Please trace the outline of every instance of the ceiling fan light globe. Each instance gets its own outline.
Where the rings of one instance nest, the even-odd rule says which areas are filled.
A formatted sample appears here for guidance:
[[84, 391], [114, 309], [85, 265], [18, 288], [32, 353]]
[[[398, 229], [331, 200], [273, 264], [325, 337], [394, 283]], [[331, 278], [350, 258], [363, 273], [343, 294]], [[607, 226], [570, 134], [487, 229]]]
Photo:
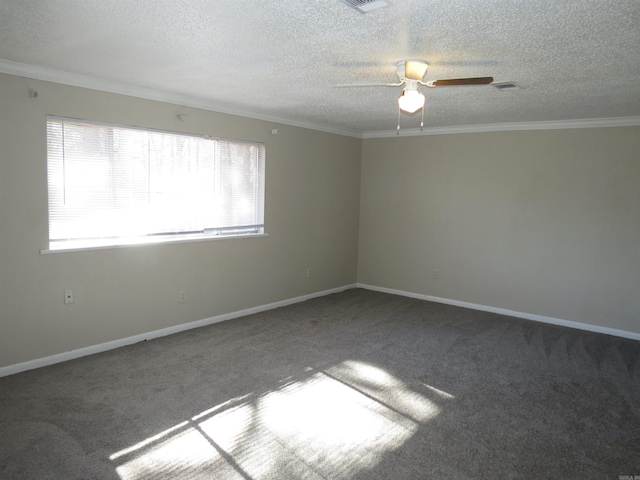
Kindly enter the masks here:
[[398, 99], [398, 104], [400, 109], [405, 112], [410, 113], [414, 113], [423, 107], [425, 102], [425, 98], [423, 94], [416, 90], [404, 90]]

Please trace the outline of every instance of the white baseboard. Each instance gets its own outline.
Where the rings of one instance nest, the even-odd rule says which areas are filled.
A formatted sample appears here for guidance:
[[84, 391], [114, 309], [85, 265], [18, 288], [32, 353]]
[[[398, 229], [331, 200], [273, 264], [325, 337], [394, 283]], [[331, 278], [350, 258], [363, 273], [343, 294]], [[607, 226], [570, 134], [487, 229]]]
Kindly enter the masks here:
[[421, 294], [360, 283], [356, 283], [318, 292], [216, 316], [145, 333], [100, 344], [81, 348], [0, 368], [0, 377], [6, 376], [110, 350], [124, 346], [189, 330], [297, 303], [311, 299], [355, 288], [360, 288], [455, 306], [494, 313], [556, 325], [631, 339], [640, 341], [640, 333], [633, 332], [600, 326], [511, 310]]
[[545, 323], [577, 329], [599, 333], [636, 340], [640, 340], [640, 333], [633, 332], [596, 325], [572, 321], [534, 314], [472, 303], [415, 293], [358, 283], [356, 287], [380, 292], [398, 295], [450, 305], [488, 312]]
[[261, 312], [305, 301], [311, 299], [355, 288], [355, 284], [335, 288], [250, 308], [183, 324], [177, 325], [100, 344], [77, 349], [0, 368], [0, 378], [25, 371], [55, 364], [106, 351], [140, 342], [173, 334]]

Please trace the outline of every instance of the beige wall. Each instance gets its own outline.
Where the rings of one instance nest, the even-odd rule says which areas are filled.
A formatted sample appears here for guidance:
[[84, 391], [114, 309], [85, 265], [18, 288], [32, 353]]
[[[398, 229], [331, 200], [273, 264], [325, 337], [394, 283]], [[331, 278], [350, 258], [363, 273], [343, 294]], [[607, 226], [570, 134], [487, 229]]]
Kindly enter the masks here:
[[[465, 134], [361, 140], [278, 124], [278, 136], [270, 136], [271, 123], [0, 74], [0, 367], [223, 314], [359, 282], [382, 287], [640, 333], [640, 127]], [[38, 251], [47, 247], [47, 208], [45, 118], [47, 114], [266, 142], [266, 237], [42, 255]], [[75, 304], [64, 306], [62, 292], [70, 287], [75, 293]], [[188, 290], [189, 302], [177, 302], [178, 291]], [[189, 113], [185, 123], [175, 119], [175, 113]], [[28, 97], [29, 87], [40, 93], [34, 100]], [[304, 277], [307, 266], [314, 270], [311, 279]]]
[[[640, 127], [555, 130], [445, 135], [403, 138], [367, 139], [363, 143], [358, 279], [361, 283], [464, 302], [640, 333]], [[439, 278], [433, 278], [433, 269], [439, 269]]]
[[[167, 104], [0, 74], [0, 367], [260, 305], [352, 284], [356, 281], [361, 140], [277, 124], [278, 136], [270, 136], [271, 123], [175, 106]], [[47, 247], [47, 202], [45, 118], [47, 114], [266, 142], [266, 237], [40, 255], [39, 250]], [[63, 305], [63, 290], [74, 289], [75, 304]], [[179, 290], [188, 290], [188, 303], [177, 303]], [[183, 123], [174, 118], [178, 112], [190, 114]], [[31, 100], [27, 89], [35, 88], [40, 96]], [[312, 268], [312, 278], [306, 279], [306, 267]]]

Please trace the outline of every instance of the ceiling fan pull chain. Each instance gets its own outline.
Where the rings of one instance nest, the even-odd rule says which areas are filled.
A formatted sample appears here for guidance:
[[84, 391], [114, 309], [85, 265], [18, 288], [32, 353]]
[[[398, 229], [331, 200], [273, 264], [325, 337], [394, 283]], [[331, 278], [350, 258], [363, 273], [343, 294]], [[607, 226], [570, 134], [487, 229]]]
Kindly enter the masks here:
[[396, 135], [399, 135], [400, 125], [400, 106], [398, 106], [398, 113], [397, 124], [397, 128]]
[[422, 115], [420, 127], [420, 131], [423, 132], [424, 116], [424, 106], [423, 104], [422, 111]]

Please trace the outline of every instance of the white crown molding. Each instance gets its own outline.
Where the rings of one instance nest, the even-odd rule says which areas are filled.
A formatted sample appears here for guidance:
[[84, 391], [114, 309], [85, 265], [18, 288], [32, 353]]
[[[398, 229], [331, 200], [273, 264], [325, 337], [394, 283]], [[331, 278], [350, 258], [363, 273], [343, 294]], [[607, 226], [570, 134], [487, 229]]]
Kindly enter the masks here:
[[631, 116], [629, 117], [618, 117], [585, 119], [527, 122], [519, 122], [455, 126], [429, 127], [422, 129], [407, 129], [399, 131], [395, 130], [375, 131], [365, 132], [361, 138], [384, 138], [410, 136], [433, 135], [511, 131], [589, 128], [616, 127], [627, 126], [640, 126], [640, 116]]
[[346, 136], [362, 138], [362, 132], [336, 128], [331, 126], [288, 118], [257, 111], [244, 109], [231, 105], [213, 102], [197, 97], [156, 90], [120, 82], [38, 66], [0, 59], [0, 73], [2, 73], [67, 85], [168, 103], [210, 111], [303, 128]]
[[172, 93], [65, 71], [0, 59], [0, 73], [3, 73], [62, 84], [168, 103], [270, 122], [346, 136], [365, 139], [374, 138], [390, 138], [394, 137], [508, 131], [563, 129], [632, 126], [640, 126], [640, 116], [567, 120], [486, 124], [434, 127], [429, 127], [422, 129], [401, 129], [398, 136], [397, 130], [372, 131], [364, 132], [338, 128], [322, 124], [297, 120], [210, 101], [196, 97]]
[[562, 319], [501, 308], [472, 303], [411, 292], [393, 289], [360, 283], [356, 283], [356, 287], [379, 292], [392, 294], [444, 304], [488, 312], [544, 323], [609, 335], [640, 341], [640, 333], [596, 325]]

